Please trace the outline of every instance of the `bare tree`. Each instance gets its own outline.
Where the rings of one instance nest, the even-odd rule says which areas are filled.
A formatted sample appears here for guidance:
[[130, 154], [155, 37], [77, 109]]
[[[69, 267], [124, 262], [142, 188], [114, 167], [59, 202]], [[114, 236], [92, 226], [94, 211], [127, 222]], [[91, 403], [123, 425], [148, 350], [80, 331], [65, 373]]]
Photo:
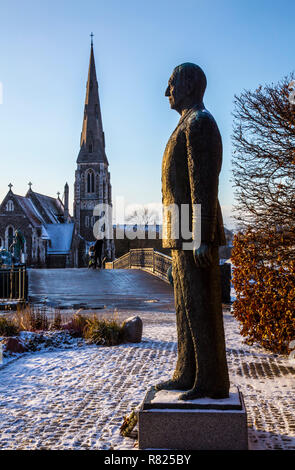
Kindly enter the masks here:
[[130, 214], [126, 217], [126, 220], [134, 224], [141, 225], [147, 225], [154, 224], [158, 222], [159, 216], [156, 210], [152, 209], [147, 206], [143, 206], [137, 209], [136, 209]]
[[236, 204], [235, 203], [236, 218], [242, 227], [251, 226], [257, 229], [288, 232], [294, 235], [295, 209], [295, 107], [294, 100], [290, 99], [292, 90], [290, 84], [294, 78], [294, 73], [276, 84], [261, 86], [255, 91], [245, 91], [239, 96], [235, 96], [234, 105], [234, 126], [232, 139], [233, 143], [233, 174]]
[[294, 337], [295, 327], [294, 301], [295, 297], [295, 112], [294, 97], [289, 85], [293, 79], [292, 74], [275, 85], [260, 86], [255, 92], [245, 91], [235, 99], [233, 142], [234, 151], [233, 157], [233, 173], [235, 186], [236, 216], [243, 230], [234, 237], [232, 260], [234, 266], [233, 275], [233, 285], [237, 296], [233, 308], [233, 314], [242, 324], [241, 334], [251, 343], [258, 341], [263, 346], [275, 352], [288, 353], [288, 345]]

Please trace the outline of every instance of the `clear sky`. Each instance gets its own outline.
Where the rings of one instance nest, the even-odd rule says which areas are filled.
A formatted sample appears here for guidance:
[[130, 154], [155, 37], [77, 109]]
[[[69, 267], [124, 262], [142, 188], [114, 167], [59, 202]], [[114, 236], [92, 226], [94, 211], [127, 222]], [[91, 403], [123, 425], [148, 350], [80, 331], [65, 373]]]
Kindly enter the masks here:
[[2, 85], [3, 102], [0, 106], [0, 153], [1, 159], [0, 184], [0, 199], [6, 195], [10, 181], [16, 194], [25, 194], [30, 180], [35, 191], [55, 196], [57, 191], [63, 192], [65, 181], [69, 183], [72, 202], [74, 177], [81, 130], [90, 47], [90, 32], [94, 33], [94, 48], [106, 145], [114, 197], [123, 196], [128, 204], [161, 203], [161, 160], [166, 143], [179, 118], [178, 114], [170, 109], [164, 94], [168, 79], [174, 67], [184, 62], [195, 62], [204, 69], [209, 81], [204, 104], [213, 114], [220, 128], [224, 147], [223, 165], [220, 181], [219, 197], [226, 220], [233, 200], [231, 177], [231, 144], [233, 97], [244, 89], [256, 89], [259, 84], [275, 82], [295, 69], [294, 57], [295, 35], [295, 0], [123, 0], [32, 0], [7, 2], [2, 0], [0, 12], [1, 18], [0, 38], [1, 50], [0, 81]]

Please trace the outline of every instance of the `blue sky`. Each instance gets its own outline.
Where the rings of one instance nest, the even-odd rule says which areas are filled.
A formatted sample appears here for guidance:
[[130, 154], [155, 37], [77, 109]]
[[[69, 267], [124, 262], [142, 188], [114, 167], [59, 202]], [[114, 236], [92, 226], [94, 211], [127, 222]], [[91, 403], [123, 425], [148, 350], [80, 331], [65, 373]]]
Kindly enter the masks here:
[[65, 181], [69, 183], [72, 201], [74, 176], [79, 147], [90, 47], [90, 32], [94, 33], [94, 46], [104, 129], [114, 197], [123, 196], [128, 204], [161, 203], [161, 162], [165, 145], [179, 118], [178, 114], [170, 109], [164, 94], [168, 79], [175, 66], [188, 61], [199, 64], [205, 72], [209, 81], [204, 103], [217, 120], [223, 139], [224, 151], [219, 196], [227, 222], [233, 198], [231, 178], [231, 144], [233, 97], [244, 89], [256, 89], [259, 84], [276, 82], [295, 69], [294, 58], [295, 32], [295, 1], [210, 0], [169, 0], [124, 0], [62, 0], [16, 1], [2, 2], [0, 11], [1, 21], [0, 35], [1, 53], [0, 81], [3, 88], [3, 102], [0, 106], [0, 154], [1, 158], [0, 187], [0, 198], [5, 197], [10, 181], [16, 194], [25, 194], [30, 180], [33, 184], [33, 190], [55, 196], [57, 191], [62, 192]]

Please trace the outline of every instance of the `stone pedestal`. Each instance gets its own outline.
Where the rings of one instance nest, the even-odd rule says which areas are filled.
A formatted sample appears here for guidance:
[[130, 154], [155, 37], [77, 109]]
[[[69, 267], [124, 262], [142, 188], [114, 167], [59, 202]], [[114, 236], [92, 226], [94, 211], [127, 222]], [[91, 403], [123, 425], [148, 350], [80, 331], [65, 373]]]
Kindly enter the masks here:
[[152, 387], [147, 394], [140, 409], [138, 425], [139, 433], [139, 449], [162, 449], [185, 450], [248, 450], [247, 417], [242, 395], [237, 388], [232, 388], [228, 399], [217, 400], [206, 398], [187, 401], [178, 401], [179, 391], [157, 391]]

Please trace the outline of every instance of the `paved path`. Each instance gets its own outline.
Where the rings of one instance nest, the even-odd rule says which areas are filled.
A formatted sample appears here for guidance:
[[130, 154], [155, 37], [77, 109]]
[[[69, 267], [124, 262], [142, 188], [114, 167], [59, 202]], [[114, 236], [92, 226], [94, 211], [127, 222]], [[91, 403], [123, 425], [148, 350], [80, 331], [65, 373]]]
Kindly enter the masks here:
[[157, 310], [174, 311], [173, 289], [169, 284], [146, 272], [137, 269], [125, 270], [103, 270], [75, 269], [29, 269], [29, 296], [31, 301], [35, 303], [42, 302], [46, 296], [50, 304], [65, 308], [79, 308], [79, 306], [91, 308], [122, 309], [148, 310], [153, 311]]
[[[173, 370], [176, 358], [176, 338], [175, 315], [167, 312], [154, 314], [142, 311], [140, 315], [144, 321], [143, 341], [138, 344], [126, 344], [109, 348], [89, 346], [61, 351], [28, 354], [0, 369], [0, 449], [133, 449], [134, 440], [120, 437], [119, 430], [123, 417], [141, 403], [148, 387], [169, 376]], [[229, 311], [224, 311], [224, 318], [228, 361], [231, 383], [238, 385], [243, 393], [248, 415], [250, 449], [295, 449], [295, 370], [286, 357], [270, 354], [260, 348], [245, 345], [238, 331], [238, 324]], [[126, 311], [123, 315], [130, 315], [133, 311]]]

